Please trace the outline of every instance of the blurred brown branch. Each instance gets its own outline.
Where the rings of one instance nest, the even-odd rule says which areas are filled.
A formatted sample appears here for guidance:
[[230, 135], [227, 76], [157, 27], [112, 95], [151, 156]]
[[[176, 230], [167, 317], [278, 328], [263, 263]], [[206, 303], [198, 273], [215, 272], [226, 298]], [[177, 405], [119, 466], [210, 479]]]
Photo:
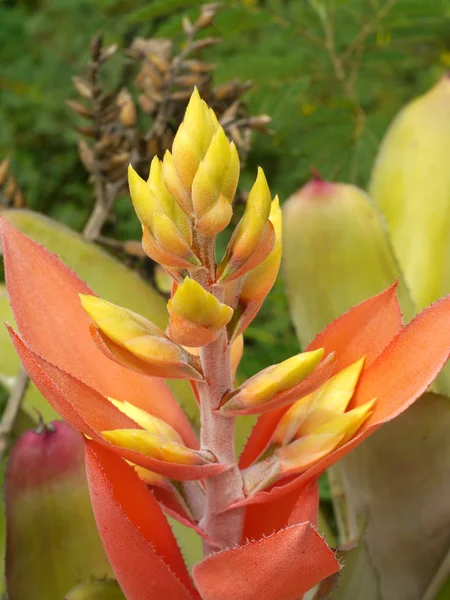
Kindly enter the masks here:
[[25, 204], [25, 200], [21, 189], [17, 183], [11, 170], [9, 158], [5, 158], [0, 163], [0, 206], [3, 207], [24, 208]]
[[[251, 131], [257, 130], [267, 133], [270, 119], [267, 115], [250, 116], [241, 98], [251, 86], [251, 82], [231, 81], [215, 87], [211, 86], [214, 66], [200, 58], [202, 51], [220, 42], [218, 38], [210, 36], [198, 38], [198, 34], [212, 25], [220, 3], [202, 4], [197, 21], [191, 22], [187, 17], [183, 17], [183, 30], [186, 39], [176, 53], [171, 40], [135, 37], [126, 53], [129, 62], [139, 67], [134, 86], [139, 93], [136, 106], [128, 89], [122, 88], [119, 92], [103, 91], [100, 79], [101, 69], [117, 50], [116, 46], [103, 48], [103, 35], [96, 35], [90, 43], [90, 57], [85, 78], [75, 76], [72, 82], [82, 101], [67, 100], [67, 105], [80, 117], [90, 121], [89, 125], [75, 128], [83, 136], [79, 141], [79, 155], [93, 185], [95, 200], [93, 209], [83, 231], [84, 236], [91, 241], [99, 240], [104, 224], [111, 219], [115, 201], [127, 188], [126, 168], [130, 162], [144, 177], [151, 158], [155, 155], [162, 157], [165, 151], [171, 147], [175, 131], [180, 124], [194, 86], [198, 88], [202, 96], [215, 111], [224, 129], [240, 149], [242, 159], [250, 148]], [[151, 127], [141, 131], [139, 113], [152, 119]]]
[[28, 375], [22, 367], [21, 368], [16, 379], [15, 383], [12, 389], [5, 407], [0, 423], [0, 462], [8, 445], [10, 436], [19, 413], [21, 404], [29, 384], [29, 379]]

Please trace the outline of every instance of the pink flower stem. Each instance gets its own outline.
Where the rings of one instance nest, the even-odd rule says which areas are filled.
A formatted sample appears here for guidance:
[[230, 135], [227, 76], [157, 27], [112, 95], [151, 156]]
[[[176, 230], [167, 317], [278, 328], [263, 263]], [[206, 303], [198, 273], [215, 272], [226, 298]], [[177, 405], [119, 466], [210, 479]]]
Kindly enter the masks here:
[[[214, 341], [200, 349], [200, 359], [205, 380], [197, 384], [200, 403], [201, 423], [201, 449], [211, 451], [220, 462], [230, 465], [229, 469], [220, 475], [205, 479], [206, 509], [200, 525], [221, 548], [233, 547], [242, 541], [244, 509], [239, 509], [223, 513], [220, 512], [233, 502], [244, 498], [242, 477], [236, 462], [235, 445], [235, 418], [223, 416], [215, 412], [224, 394], [233, 388], [233, 383], [230, 360], [230, 348], [225, 327]], [[210, 281], [213, 280], [213, 272], [211, 268], [207, 278], [199, 274], [198, 281], [222, 302], [224, 291], [222, 287], [211, 285]], [[205, 555], [214, 549], [205, 546]]]

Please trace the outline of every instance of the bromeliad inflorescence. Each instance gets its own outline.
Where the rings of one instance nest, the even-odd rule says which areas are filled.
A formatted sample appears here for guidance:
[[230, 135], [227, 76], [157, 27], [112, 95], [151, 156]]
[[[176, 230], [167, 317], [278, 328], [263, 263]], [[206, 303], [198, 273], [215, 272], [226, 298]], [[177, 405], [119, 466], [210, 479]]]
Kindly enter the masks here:
[[[244, 214], [235, 229], [223, 258], [216, 258], [215, 237], [228, 226], [232, 216], [232, 203], [239, 179], [239, 159], [233, 142], [229, 142], [214, 114], [194, 90], [183, 122], [174, 140], [172, 155], [168, 150], [161, 162], [156, 156], [151, 164], [148, 180], [144, 182], [130, 165], [129, 174], [131, 197], [143, 230], [143, 245], [150, 258], [159, 263], [174, 277], [172, 296], [168, 303], [170, 321], [165, 333], [138, 315], [92, 296], [82, 295], [82, 304], [94, 322], [93, 338], [107, 355], [130, 367], [151, 375], [186, 378], [193, 380], [201, 411], [201, 449], [195, 450], [185, 447], [175, 432], [153, 425], [149, 428], [124, 405], [120, 408], [141, 427], [100, 432], [104, 439], [125, 450], [137, 451], [147, 456], [179, 465], [181, 479], [182, 468], [191, 465], [227, 465], [225, 472], [206, 481], [204, 490], [207, 509], [201, 520], [202, 528], [220, 549], [241, 542], [244, 515], [225, 511], [229, 505], [243, 500], [289, 474], [301, 472], [352, 436], [372, 413], [373, 401], [345, 413], [362, 367], [362, 362], [325, 383], [333, 366], [333, 354], [324, 355], [323, 348], [306, 352], [264, 370], [234, 390], [230, 354], [232, 345], [254, 318], [276, 277], [281, 259], [281, 214], [278, 198], [273, 199], [261, 168], [249, 193]], [[284, 415], [273, 436], [272, 455], [244, 470], [237, 469], [234, 448], [234, 416], [264, 412], [294, 405]], [[290, 426], [294, 433], [283, 436], [278, 432]]]
[[[339, 562], [315, 529], [318, 507], [317, 476], [382, 424], [406, 409], [432, 381], [448, 357], [450, 342], [450, 299], [441, 300], [404, 328], [394, 286], [348, 311], [319, 334], [304, 352], [260, 372], [236, 388], [233, 380], [242, 352], [242, 335], [255, 317], [276, 278], [281, 262], [282, 226], [278, 198], [272, 198], [264, 173], [259, 169], [242, 215], [222, 256], [216, 257], [216, 237], [230, 224], [239, 175], [239, 159], [234, 144], [229, 142], [214, 114], [194, 91], [171, 152], [152, 161], [147, 182], [130, 167], [129, 178], [132, 201], [143, 228], [143, 246], [149, 257], [163, 266], [173, 279], [166, 331], [138, 314], [97, 297], [59, 260], [5, 222], [1, 222], [8, 288], [21, 336], [10, 329], [13, 342], [32, 380], [59, 413], [85, 435], [87, 469], [94, 512], [105, 548], [121, 587], [130, 600], [156, 598], [230, 600], [293, 600], [339, 568]], [[206, 558], [194, 567], [191, 578], [163, 512], [195, 530], [203, 539]], [[161, 378], [188, 379], [198, 401], [200, 416], [200, 441]], [[260, 415], [240, 457], [235, 455], [235, 420], [238, 415]], [[280, 569], [289, 576], [279, 579]]]

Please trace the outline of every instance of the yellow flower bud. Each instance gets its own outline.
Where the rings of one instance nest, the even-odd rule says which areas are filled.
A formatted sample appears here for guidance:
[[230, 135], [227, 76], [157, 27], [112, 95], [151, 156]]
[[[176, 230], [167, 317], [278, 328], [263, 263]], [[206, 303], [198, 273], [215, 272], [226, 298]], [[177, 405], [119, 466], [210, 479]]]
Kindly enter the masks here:
[[[133, 368], [140, 370], [152, 375], [166, 377], [201, 379], [201, 371], [198, 359], [173, 342], [156, 326], [140, 315], [96, 297], [80, 294], [80, 299], [83, 307], [106, 338], [102, 339], [113, 356], [117, 357], [118, 362], [126, 362]], [[108, 345], [108, 339], [113, 343]]]
[[235, 194], [239, 177], [239, 159], [236, 148], [233, 142], [229, 142], [223, 129], [219, 126], [212, 139], [205, 156], [199, 166], [192, 184], [192, 198], [196, 219], [196, 228], [205, 235], [212, 237], [224, 229], [230, 222], [232, 215], [232, 209], [231, 204]]
[[269, 219], [274, 228], [275, 234], [275, 243], [268, 257], [260, 264], [247, 273], [239, 296], [238, 303], [229, 327], [232, 339], [243, 332], [250, 324], [260, 309], [267, 295], [270, 291], [277, 277], [279, 271], [282, 253], [282, 214], [277, 195], [271, 203], [271, 210]]
[[[187, 218], [164, 186], [160, 174], [160, 166], [157, 158], [152, 162], [151, 181], [148, 185], [134, 170], [130, 164], [129, 171], [129, 181], [130, 191], [134, 207], [148, 238], [154, 241], [154, 245], [169, 256], [173, 256], [173, 261], [167, 258], [162, 264], [169, 266], [178, 266], [187, 268], [201, 264], [199, 260], [195, 255], [190, 247], [191, 239], [189, 230], [190, 226]], [[150, 257], [161, 263], [161, 254], [155, 251], [152, 244], [144, 245], [144, 249], [150, 252]], [[159, 197], [155, 195], [154, 190], [158, 191]]]
[[300, 473], [337, 448], [351, 439], [372, 413], [375, 399], [366, 403], [325, 423], [286, 446], [280, 447], [276, 452], [280, 462], [282, 475]]
[[147, 431], [152, 433], [179, 443], [184, 443], [179, 433], [163, 420], [155, 417], [146, 411], [126, 401], [121, 401], [108, 397], [108, 400], [122, 412], [132, 419], [137, 424]]
[[239, 366], [243, 353], [244, 345], [244, 340], [242, 335], [238, 335], [231, 344], [231, 351], [230, 349], [231, 355], [230, 357], [231, 361], [231, 365], [232, 375], [233, 381], [236, 376], [237, 370]]
[[320, 426], [344, 413], [353, 395], [364, 364], [364, 356], [361, 359], [339, 372], [324, 383], [321, 387], [311, 394], [299, 400], [290, 407], [280, 420], [272, 438], [273, 442], [284, 446], [295, 439], [312, 432]]
[[102, 434], [103, 438], [117, 447], [127, 450], [134, 451], [146, 456], [160, 460], [179, 464], [196, 465], [206, 464], [208, 461], [201, 453], [189, 448], [182, 444], [161, 437], [161, 436], [142, 429], [117, 429], [119, 430], [103, 431]]
[[151, 163], [149, 177], [147, 182], [149, 187], [167, 215], [175, 225], [188, 245], [191, 246], [192, 242], [192, 229], [190, 219], [176, 201], [172, 194], [168, 190], [164, 182], [161, 161], [155, 156]]
[[170, 480], [165, 477], [146, 468], [127, 461], [131, 465], [132, 465], [135, 471], [138, 476], [145, 484], [150, 486], [167, 487], [171, 485]]
[[302, 473], [352, 438], [371, 414], [376, 400], [374, 399], [348, 412], [335, 417], [315, 428], [303, 436], [288, 444], [277, 448], [264, 459], [253, 464], [242, 472], [245, 492], [247, 496], [251, 496], [279, 480], [292, 475]]
[[164, 156], [162, 164], [162, 171], [165, 184], [169, 191], [187, 215], [193, 216], [193, 207], [189, 191], [183, 186], [177, 174], [172, 154], [167, 150]]
[[295, 398], [296, 388], [307, 377], [312, 373], [322, 358], [324, 350], [320, 349], [298, 354], [280, 363], [267, 368], [248, 380], [243, 385], [224, 396], [220, 411], [223, 413], [236, 414], [247, 411], [254, 408], [254, 412], [262, 412], [264, 405], [282, 399], [284, 395]]
[[171, 318], [167, 332], [172, 339], [185, 346], [199, 347], [212, 341], [216, 333], [229, 322], [233, 314], [232, 308], [222, 303], [193, 279], [186, 278], [176, 291], [173, 297], [168, 303], [168, 308]]
[[200, 164], [206, 153], [217, 126], [217, 120], [211, 116], [211, 112], [206, 104], [200, 97], [196, 87], [187, 107], [184, 119], [175, 136], [172, 149], [173, 160], [178, 177], [184, 188], [190, 191], [195, 175]]
[[230, 280], [240, 276], [262, 262], [270, 253], [273, 247], [275, 239], [274, 228], [269, 219], [271, 207], [271, 194], [263, 170], [258, 168], [257, 178], [249, 194], [245, 211], [232, 236], [224, 258], [218, 267], [219, 281]]

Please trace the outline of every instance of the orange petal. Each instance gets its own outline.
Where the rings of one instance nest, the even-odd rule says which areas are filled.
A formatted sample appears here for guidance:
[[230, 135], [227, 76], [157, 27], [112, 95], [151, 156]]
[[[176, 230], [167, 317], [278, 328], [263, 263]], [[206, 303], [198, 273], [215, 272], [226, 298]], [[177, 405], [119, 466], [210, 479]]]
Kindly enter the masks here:
[[325, 542], [309, 523], [303, 523], [278, 531], [272, 535], [236, 548], [213, 554], [196, 565], [193, 570], [193, 577], [203, 600], [248, 600], [296, 600], [322, 580], [340, 569], [339, 563]]
[[179, 548], [159, 505], [135, 473], [133, 468], [115, 454], [93, 441], [86, 441], [86, 468], [94, 513], [101, 538], [117, 579], [128, 600], [146, 600], [150, 597], [183, 600], [191, 600], [199, 597], [192, 585]]
[[[267, 446], [278, 423], [289, 407], [284, 406], [281, 408], [276, 408], [270, 412], [263, 414], [258, 420], [252, 431], [240, 458], [239, 464], [241, 468], [246, 468], [262, 453]], [[297, 399], [312, 392], [322, 385], [329, 377], [334, 369], [335, 359], [334, 354], [325, 358], [313, 372], [313, 373], [297, 386]], [[291, 403], [295, 398], [291, 398]]]
[[[347, 410], [363, 404], [376, 395], [377, 399], [374, 412], [361, 429], [361, 433], [390, 420], [405, 410], [434, 380], [449, 357], [450, 349], [450, 295], [424, 310], [405, 327], [371, 366], [363, 372], [355, 394]], [[377, 394], [370, 396], [371, 390], [377, 390]]]
[[402, 317], [396, 294], [397, 282], [381, 293], [353, 307], [331, 323], [312, 341], [307, 350], [325, 348], [325, 353], [336, 352], [337, 361], [334, 371], [337, 372], [353, 363], [365, 355], [365, 369], [369, 366], [386, 347], [402, 327]]
[[301, 490], [296, 489], [291, 493], [268, 504], [253, 504], [248, 506], [245, 513], [245, 518], [243, 540], [258, 540], [288, 526], [309, 521], [315, 526], [318, 522], [319, 494], [318, 483], [315, 478]]
[[89, 287], [54, 255], [1, 219], [0, 224], [2, 237], [6, 277], [9, 297], [20, 332], [34, 351], [104, 395], [130, 401], [129, 394], [133, 390], [133, 403], [164, 419], [182, 435], [186, 442], [193, 445], [196, 439], [186, 417], [165, 383], [162, 379], [145, 377], [113, 363], [101, 354], [92, 342], [89, 331], [90, 319], [81, 306], [78, 293], [93, 294]]
[[90, 437], [97, 440], [130, 461], [143, 467], [172, 479], [186, 480], [201, 479], [218, 474], [226, 470], [227, 466], [215, 463], [210, 465], [182, 465], [166, 462], [147, 456], [135, 451], [126, 450], [107, 443], [99, 436], [99, 432], [104, 430], [131, 427], [136, 428], [136, 424], [103, 396], [95, 390], [69, 374], [48, 362], [28, 348], [20, 337], [11, 330], [11, 336], [16, 349], [28, 373], [38, 388], [59, 414], [80, 431]]

